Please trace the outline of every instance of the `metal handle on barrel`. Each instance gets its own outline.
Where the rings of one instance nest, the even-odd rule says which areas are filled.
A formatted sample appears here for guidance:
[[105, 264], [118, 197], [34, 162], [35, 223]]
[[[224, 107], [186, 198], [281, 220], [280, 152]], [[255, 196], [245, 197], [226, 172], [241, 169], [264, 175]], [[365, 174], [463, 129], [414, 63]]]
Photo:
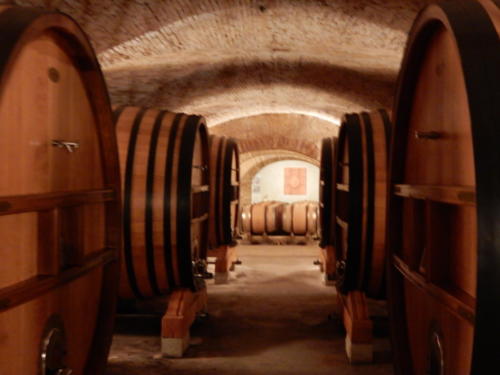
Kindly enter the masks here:
[[53, 140], [52, 142], [52, 146], [59, 148], [63, 148], [67, 150], [67, 151], [71, 153], [75, 151], [74, 150], [79, 148], [80, 146], [81, 145], [77, 142], [68, 141], [58, 140]]

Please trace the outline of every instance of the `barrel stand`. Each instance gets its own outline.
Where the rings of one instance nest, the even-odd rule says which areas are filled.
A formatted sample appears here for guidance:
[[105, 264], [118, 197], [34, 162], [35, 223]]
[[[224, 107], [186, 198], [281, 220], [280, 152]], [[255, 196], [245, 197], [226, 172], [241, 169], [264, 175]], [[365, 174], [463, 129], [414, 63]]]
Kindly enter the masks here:
[[313, 236], [309, 234], [302, 234], [296, 235], [298, 234], [292, 234], [290, 238], [290, 240], [292, 244], [305, 245], [310, 245], [314, 243], [314, 236]]
[[289, 236], [281, 235], [271, 235], [273, 236], [268, 236], [268, 242], [269, 242], [274, 245], [286, 245], [289, 241]]
[[335, 284], [335, 275], [336, 267], [335, 254], [335, 250], [333, 246], [327, 245], [326, 247], [320, 248], [319, 255], [319, 262], [320, 270], [324, 275], [324, 279], [325, 285], [331, 286]]
[[174, 291], [169, 297], [167, 310], [162, 319], [161, 338], [161, 353], [169, 357], [182, 357], [189, 344], [190, 338], [190, 328], [197, 316], [206, 312], [207, 304], [207, 291], [205, 287], [195, 292], [189, 289], [179, 289]]
[[267, 233], [266, 235], [265, 233], [260, 235], [250, 234], [249, 239], [250, 243], [253, 244], [261, 244], [267, 242]]
[[345, 295], [339, 292], [337, 294], [341, 318], [346, 332], [345, 345], [346, 353], [350, 363], [371, 363], [373, 360], [373, 339], [372, 334], [373, 328], [373, 324], [369, 317], [365, 294], [359, 291], [352, 291]]
[[215, 249], [208, 250], [208, 257], [216, 257], [215, 268], [215, 284], [224, 284], [228, 283], [229, 279], [229, 271], [234, 271], [235, 265], [237, 262], [237, 254], [235, 246], [223, 245]]

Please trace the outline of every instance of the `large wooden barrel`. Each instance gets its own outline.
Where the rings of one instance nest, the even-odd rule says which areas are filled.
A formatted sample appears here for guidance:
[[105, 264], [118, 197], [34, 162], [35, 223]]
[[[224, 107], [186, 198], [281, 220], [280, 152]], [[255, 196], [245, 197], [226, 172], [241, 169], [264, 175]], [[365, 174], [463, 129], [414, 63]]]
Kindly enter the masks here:
[[64, 14], [26, 8], [0, 7], [0, 235], [2, 242], [0, 251], [0, 374], [66, 374], [83, 375], [103, 374], [112, 334], [119, 268], [118, 258], [121, 238], [120, 211], [120, 185], [116, 143], [114, 138], [111, 111], [106, 87], [91, 45], [78, 25]]
[[209, 142], [210, 156], [210, 209], [209, 232], [209, 247], [213, 249], [223, 245], [235, 244], [235, 237], [238, 226], [239, 198], [240, 185], [239, 162], [239, 151], [237, 143], [233, 138], [221, 137], [212, 135]]
[[336, 287], [343, 293], [354, 290], [362, 290], [368, 297], [381, 298], [385, 296], [385, 266], [386, 254], [385, 237], [386, 233], [387, 181], [389, 142], [391, 125], [386, 110], [380, 110], [370, 113], [348, 114], [343, 117], [338, 137], [338, 159], [333, 190], [335, 202], [335, 247], [337, 264], [336, 275]]
[[322, 140], [321, 150], [320, 171], [320, 183], [319, 190], [320, 194], [319, 213], [320, 247], [324, 248], [328, 246], [334, 246], [335, 241], [334, 240], [335, 228], [333, 222], [335, 217], [333, 203], [334, 202], [333, 195], [334, 175], [336, 160], [335, 151], [337, 147], [337, 137], [327, 137]]
[[[404, 58], [396, 97], [390, 185], [388, 230], [390, 305], [393, 345], [396, 373], [400, 375], [460, 375], [493, 373], [498, 366], [498, 339], [500, 332], [500, 165], [499, 121], [500, 117], [500, 41], [498, 32], [482, 6], [474, 1], [451, 1], [432, 5], [423, 10], [413, 25]], [[498, 8], [492, 9], [495, 13], [498, 21]]]
[[122, 298], [144, 298], [165, 295], [175, 288], [198, 288], [201, 280], [199, 266], [206, 255], [208, 243], [209, 180], [208, 168], [209, 161], [207, 128], [203, 117], [154, 109], [132, 107], [120, 107], [115, 110], [115, 129], [118, 142], [124, 198], [123, 203], [123, 274], [119, 293]]

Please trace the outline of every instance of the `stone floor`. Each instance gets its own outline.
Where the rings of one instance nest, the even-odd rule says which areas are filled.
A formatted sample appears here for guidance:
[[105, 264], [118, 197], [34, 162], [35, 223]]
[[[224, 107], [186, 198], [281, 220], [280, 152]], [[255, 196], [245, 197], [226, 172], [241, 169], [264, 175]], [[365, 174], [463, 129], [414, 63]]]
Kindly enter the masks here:
[[377, 314], [377, 338], [375, 342], [375, 365], [349, 365], [344, 352], [344, 337], [337, 313], [334, 287], [323, 286], [317, 266], [312, 265], [319, 251], [313, 246], [239, 246], [238, 254], [243, 263], [232, 274], [230, 283], [226, 285], [214, 285], [214, 281], [208, 281], [209, 305], [209, 316], [192, 327], [191, 346], [182, 359], [163, 358], [160, 354], [159, 326], [160, 316], [138, 316], [119, 319], [110, 357], [107, 375], [155, 375], [159, 374], [178, 375], [198, 374], [209, 375], [364, 375], [383, 375], [392, 374], [389, 343], [383, 305], [377, 302], [371, 309]]

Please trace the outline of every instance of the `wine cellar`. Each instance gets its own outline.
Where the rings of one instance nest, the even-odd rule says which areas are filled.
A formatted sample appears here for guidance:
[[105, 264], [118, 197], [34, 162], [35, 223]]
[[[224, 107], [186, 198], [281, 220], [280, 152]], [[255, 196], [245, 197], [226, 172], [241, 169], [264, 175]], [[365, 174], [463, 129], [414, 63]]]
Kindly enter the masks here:
[[495, 374], [500, 312], [500, 0], [84, 0], [0, 0], [0, 272], [0, 375], [235, 375], [474, 375]]

